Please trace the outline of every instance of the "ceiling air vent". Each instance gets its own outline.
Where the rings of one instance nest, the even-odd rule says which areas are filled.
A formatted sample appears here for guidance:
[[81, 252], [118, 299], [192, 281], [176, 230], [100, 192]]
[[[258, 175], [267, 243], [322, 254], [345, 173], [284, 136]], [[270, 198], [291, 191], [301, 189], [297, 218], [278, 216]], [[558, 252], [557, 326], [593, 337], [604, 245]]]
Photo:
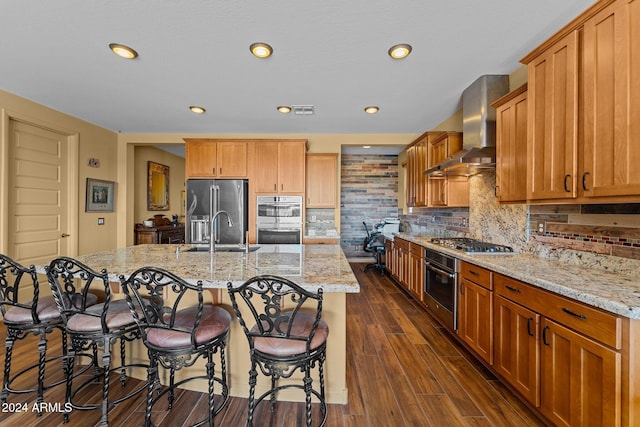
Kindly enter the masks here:
[[314, 113], [314, 106], [312, 105], [292, 105], [292, 111], [297, 115], [313, 115]]

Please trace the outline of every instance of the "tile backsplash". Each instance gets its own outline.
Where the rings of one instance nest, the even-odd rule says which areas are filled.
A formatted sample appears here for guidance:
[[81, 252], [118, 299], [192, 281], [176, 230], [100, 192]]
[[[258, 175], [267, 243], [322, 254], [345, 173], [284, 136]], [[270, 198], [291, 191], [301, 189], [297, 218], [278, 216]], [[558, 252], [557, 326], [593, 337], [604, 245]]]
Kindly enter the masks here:
[[460, 235], [500, 244], [510, 245], [518, 252], [529, 253], [545, 258], [556, 259], [572, 264], [618, 272], [624, 274], [635, 274], [640, 267], [640, 204], [580, 205], [549, 205], [499, 204], [494, 194], [495, 182], [495, 171], [487, 171], [470, 178], [470, 205], [468, 209], [425, 209], [402, 216], [403, 230], [428, 234], [454, 236]]

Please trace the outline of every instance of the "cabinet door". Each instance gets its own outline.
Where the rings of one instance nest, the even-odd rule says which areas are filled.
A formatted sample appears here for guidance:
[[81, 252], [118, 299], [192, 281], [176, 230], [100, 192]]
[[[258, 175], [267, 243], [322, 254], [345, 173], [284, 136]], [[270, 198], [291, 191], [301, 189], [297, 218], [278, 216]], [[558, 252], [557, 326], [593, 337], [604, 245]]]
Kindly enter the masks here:
[[280, 166], [278, 160], [278, 152], [279, 142], [260, 141], [255, 144], [255, 159], [256, 164], [254, 168], [255, 182], [252, 182], [256, 193], [272, 193], [278, 191], [278, 170]]
[[244, 141], [221, 141], [217, 143], [217, 161], [218, 177], [231, 177], [242, 178], [247, 176], [247, 143]]
[[306, 168], [306, 192], [307, 208], [337, 208], [337, 154], [308, 154], [306, 159], [307, 163]]
[[640, 96], [640, 1], [616, 1], [587, 21], [584, 26], [583, 58], [584, 94], [584, 162], [580, 185], [585, 197], [636, 195], [640, 193]]
[[577, 63], [577, 32], [574, 31], [548, 49], [528, 64], [528, 121], [529, 125], [528, 144], [528, 186], [527, 199], [564, 199], [576, 197], [576, 188], [574, 184], [577, 168], [577, 86], [578, 82]]
[[394, 269], [393, 265], [395, 261], [394, 258], [394, 254], [393, 241], [389, 239], [385, 239], [385, 268], [388, 274], [394, 275], [393, 274]]
[[409, 289], [412, 295], [414, 295], [418, 301], [422, 301], [422, 296], [424, 285], [424, 249], [420, 246], [415, 244], [411, 244], [410, 263], [410, 285]]
[[491, 291], [470, 281], [464, 277], [461, 277], [459, 285], [458, 322], [458, 336], [483, 359], [489, 364], [493, 364], [493, 300]]
[[206, 141], [186, 141], [185, 173], [187, 178], [196, 177], [216, 177], [217, 153], [217, 146], [216, 142]]
[[305, 160], [306, 148], [305, 143], [295, 142], [280, 142], [279, 147], [278, 178], [279, 183], [278, 188], [278, 192], [293, 193], [304, 193], [305, 189]]
[[416, 144], [415, 153], [415, 163], [414, 188], [415, 206], [427, 206], [427, 179], [423, 172], [427, 167], [428, 145], [428, 137], [426, 137]]
[[556, 425], [567, 426], [615, 426], [620, 424], [621, 398], [621, 358], [620, 354], [544, 317], [542, 321], [541, 402], [541, 409], [544, 415]]
[[496, 192], [500, 202], [522, 202], [526, 200], [527, 173], [523, 173], [527, 167], [527, 90], [516, 96], [496, 109]]
[[529, 402], [537, 408], [540, 404], [540, 362], [539, 337], [540, 315], [501, 296], [496, 295], [494, 301], [494, 367], [498, 373], [526, 398]]
[[446, 177], [429, 177], [428, 180], [428, 200], [429, 198], [428, 207], [438, 207], [447, 206], [446, 191]]
[[416, 145], [407, 148], [406, 176], [405, 188], [406, 188], [405, 194], [407, 207], [412, 207], [416, 206], [416, 184], [415, 180], [416, 174]]

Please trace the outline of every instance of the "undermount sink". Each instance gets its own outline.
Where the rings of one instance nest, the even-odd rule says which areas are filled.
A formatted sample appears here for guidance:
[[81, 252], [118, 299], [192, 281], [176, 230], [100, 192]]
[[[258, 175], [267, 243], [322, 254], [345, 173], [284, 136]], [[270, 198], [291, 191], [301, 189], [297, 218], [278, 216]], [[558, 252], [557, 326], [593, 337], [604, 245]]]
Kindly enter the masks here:
[[[245, 252], [246, 250], [245, 245], [231, 244], [220, 244], [215, 246], [215, 252]], [[210, 248], [207, 246], [196, 246], [184, 250], [184, 252], [209, 252]], [[260, 245], [249, 245], [248, 252], [253, 252], [260, 248]]]

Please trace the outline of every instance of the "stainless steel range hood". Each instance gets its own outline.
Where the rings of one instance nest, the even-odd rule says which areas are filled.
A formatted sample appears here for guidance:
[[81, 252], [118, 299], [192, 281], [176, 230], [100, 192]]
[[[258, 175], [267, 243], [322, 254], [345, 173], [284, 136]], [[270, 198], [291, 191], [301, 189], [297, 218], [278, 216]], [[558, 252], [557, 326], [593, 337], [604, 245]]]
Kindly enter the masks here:
[[496, 111], [490, 104], [507, 93], [509, 89], [509, 75], [482, 75], [467, 88], [463, 92], [462, 98], [463, 108], [463, 149], [449, 157], [439, 164], [424, 171], [428, 175], [472, 175], [480, 172], [484, 169], [495, 167], [495, 130]]

